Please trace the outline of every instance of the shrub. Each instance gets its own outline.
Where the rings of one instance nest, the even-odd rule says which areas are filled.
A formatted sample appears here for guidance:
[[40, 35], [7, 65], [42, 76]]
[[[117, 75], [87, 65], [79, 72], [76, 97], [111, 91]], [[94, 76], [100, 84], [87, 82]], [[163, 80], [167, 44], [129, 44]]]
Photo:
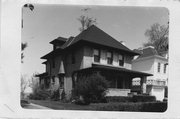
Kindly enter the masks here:
[[132, 102], [132, 97], [122, 96], [108, 96], [106, 97], [107, 101], [108, 102]]
[[133, 95], [132, 99], [134, 103], [135, 102], [151, 102], [156, 101], [156, 97], [154, 96], [146, 95], [141, 94], [137, 95]]
[[53, 91], [51, 95], [51, 99], [55, 101], [59, 100], [60, 97], [59, 88], [58, 89]]
[[105, 111], [129, 111], [144, 112], [162, 112], [166, 111], [167, 107], [167, 103], [165, 102], [144, 102], [132, 103], [134, 102], [128, 103], [130, 102], [126, 103], [122, 103], [122, 102], [120, 103], [107, 103], [104, 105], [98, 106], [97, 105], [96, 110]]
[[33, 94], [30, 94], [29, 97], [30, 99], [39, 100], [44, 100], [49, 98], [50, 96], [50, 92], [48, 91], [43, 90], [39, 89], [40, 90], [35, 90], [37, 91], [33, 92]]
[[85, 104], [90, 104], [92, 102], [96, 102], [96, 103], [100, 102], [105, 101], [105, 94], [106, 94], [105, 92], [108, 88], [108, 82], [99, 74], [93, 74], [87, 77], [83, 77], [79, 79], [78, 80], [78, 81], [74, 90], [75, 94], [78, 96], [82, 96], [83, 100], [84, 100]]

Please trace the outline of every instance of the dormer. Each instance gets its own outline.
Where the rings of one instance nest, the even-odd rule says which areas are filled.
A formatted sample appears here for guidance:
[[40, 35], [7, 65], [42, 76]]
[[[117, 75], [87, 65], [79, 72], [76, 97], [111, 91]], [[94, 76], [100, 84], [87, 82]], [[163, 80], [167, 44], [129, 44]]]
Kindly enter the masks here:
[[55, 50], [59, 48], [66, 42], [67, 38], [59, 37], [50, 42], [50, 44], [53, 44], [53, 50]]

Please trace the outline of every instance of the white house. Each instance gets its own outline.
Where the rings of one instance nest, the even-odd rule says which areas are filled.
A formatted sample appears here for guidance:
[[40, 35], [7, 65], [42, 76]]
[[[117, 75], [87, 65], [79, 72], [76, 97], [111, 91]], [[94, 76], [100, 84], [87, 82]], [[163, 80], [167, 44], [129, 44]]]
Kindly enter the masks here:
[[[146, 89], [146, 93], [156, 96], [156, 99], [161, 101], [164, 99], [165, 87], [166, 85], [167, 87], [168, 75], [168, 59], [167, 54], [166, 56], [164, 52], [162, 55], [158, 55], [158, 54], [154, 48], [155, 47], [149, 46], [150, 47], [146, 47], [140, 50], [141, 54], [140, 56], [136, 57], [137, 58], [133, 60], [132, 65], [132, 70], [141, 71], [146, 73], [150, 73], [154, 75], [152, 76], [147, 77], [147, 83], [146, 81], [147, 86]], [[139, 79], [133, 79], [132, 85], [135, 87], [137, 87], [141, 84], [140, 83]], [[138, 88], [133, 88], [136, 89], [138, 90]]]

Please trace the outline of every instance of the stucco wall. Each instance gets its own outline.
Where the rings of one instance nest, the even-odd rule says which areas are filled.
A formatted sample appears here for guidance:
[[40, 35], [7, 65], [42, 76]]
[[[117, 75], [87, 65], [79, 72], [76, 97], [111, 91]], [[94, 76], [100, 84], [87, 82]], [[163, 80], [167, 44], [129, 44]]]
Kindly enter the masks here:
[[[93, 62], [94, 64], [93, 50], [94, 49], [88, 46], [85, 46], [84, 49], [83, 64], [83, 68], [91, 67], [92, 65]], [[109, 50], [104, 49], [100, 49], [100, 64], [106, 65], [110, 65], [108, 64], [107, 63], [107, 51]], [[132, 67], [131, 60], [132, 62], [133, 57], [128, 55], [125, 55], [124, 58], [124, 66], [122, 66], [128, 69], [131, 69]], [[115, 66], [119, 67], [119, 61], [118, 57], [119, 53], [114, 51], [113, 52], [113, 61], [112, 66]]]

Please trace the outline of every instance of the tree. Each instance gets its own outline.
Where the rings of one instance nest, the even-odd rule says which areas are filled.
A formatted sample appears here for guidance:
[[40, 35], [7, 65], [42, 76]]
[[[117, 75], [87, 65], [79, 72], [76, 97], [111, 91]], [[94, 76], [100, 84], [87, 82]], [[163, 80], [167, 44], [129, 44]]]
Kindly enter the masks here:
[[[96, 24], [97, 24], [96, 19], [92, 17], [89, 17], [84, 14], [85, 15], [81, 15], [78, 19], [78, 20], [81, 24], [81, 27], [79, 29], [81, 32], [85, 30], [91, 26], [91, 25]], [[82, 11], [87, 13], [90, 9], [91, 8], [84, 8], [86, 9], [82, 9]]]
[[21, 43], [21, 63], [23, 63], [24, 54], [23, 53], [24, 49], [27, 47], [27, 43]]
[[149, 37], [148, 38], [148, 42], [143, 44], [145, 46], [153, 46], [159, 54], [160, 53], [164, 51], [168, 51], [169, 43], [168, 45], [168, 41], [169, 37], [168, 39], [169, 29], [169, 23], [167, 26], [158, 24], [159, 23], [156, 23], [152, 25], [151, 28], [146, 30], [145, 32], [145, 36]]
[[25, 94], [25, 91], [28, 86], [28, 82], [25, 77], [26, 76], [21, 76], [21, 98], [24, 98]]
[[[24, 49], [27, 47], [27, 43], [21, 43], [21, 52], [22, 50], [21, 55], [21, 63], [23, 63], [24, 54], [23, 53]], [[31, 4], [26, 4], [22, 7], [27, 8], [29, 8], [32, 12], [34, 10], [34, 6]], [[22, 19], [22, 29], [23, 27], [23, 17]]]

